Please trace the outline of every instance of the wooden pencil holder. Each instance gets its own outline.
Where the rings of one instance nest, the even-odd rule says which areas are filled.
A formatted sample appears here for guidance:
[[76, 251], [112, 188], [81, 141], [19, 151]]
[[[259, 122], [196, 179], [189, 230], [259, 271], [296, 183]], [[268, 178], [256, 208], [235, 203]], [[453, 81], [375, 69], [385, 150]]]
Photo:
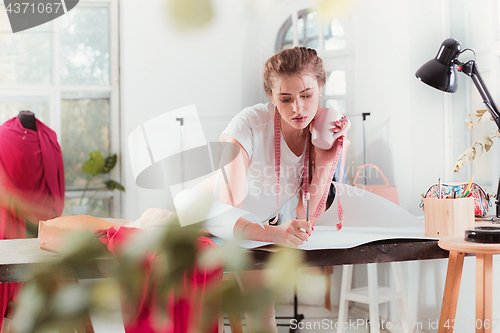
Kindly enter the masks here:
[[468, 198], [447, 199], [429, 198], [423, 199], [425, 216], [425, 236], [431, 237], [460, 236], [465, 236], [465, 230], [473, 228], [475, 220], [474, 213], [474, 199], [470, 197]]

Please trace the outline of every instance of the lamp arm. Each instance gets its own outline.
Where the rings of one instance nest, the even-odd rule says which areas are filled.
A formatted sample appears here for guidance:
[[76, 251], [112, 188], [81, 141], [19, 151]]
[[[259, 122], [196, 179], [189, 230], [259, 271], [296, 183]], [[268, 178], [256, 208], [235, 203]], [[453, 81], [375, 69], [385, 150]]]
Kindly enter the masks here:
[[483, 100], [499, 129], [500, 129], [500, 113], [497, 106], [494, 101], [489, 92], [477, 69], [477, 66], [475, 62], [472, 62], [472, 69], [470, 74], [468, 74], [471, 78], [480, 94]]

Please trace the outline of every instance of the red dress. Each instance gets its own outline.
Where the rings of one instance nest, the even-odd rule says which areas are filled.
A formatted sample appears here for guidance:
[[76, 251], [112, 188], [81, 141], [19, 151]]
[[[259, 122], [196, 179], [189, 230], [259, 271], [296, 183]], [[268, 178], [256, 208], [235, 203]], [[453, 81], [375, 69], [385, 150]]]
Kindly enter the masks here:
[[[14, 239], [26, 237], [26, 221], [37, 224], [39, 220], [47, 220], [61, 215], [64, 205], [65, 186], [63, 161], [60, 147], [57, 141], [56, 133], [40, 121], [36, 120], [37, 131], [24, 128], [18, 118], [13, 117], [0, 126], [0, 239]], [[15, 299], [22, 283], [0, 283], [0, 328], [8, 301]]]

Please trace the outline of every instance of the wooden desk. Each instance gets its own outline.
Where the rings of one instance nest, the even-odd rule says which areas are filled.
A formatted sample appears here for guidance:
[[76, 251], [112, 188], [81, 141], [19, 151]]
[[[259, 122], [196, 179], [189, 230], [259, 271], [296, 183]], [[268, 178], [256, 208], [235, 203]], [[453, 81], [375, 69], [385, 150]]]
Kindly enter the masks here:
[[[24, 282], [30, 279], [29, 274], [34, 266], [42, 264], [56, 258], [57, 254], [39, 249], [38, 238], [30, 238], [28, 239], [0, 240], [0, 282]], [[102, 277], [101, 270], [98, 268], [107, 261], [113, 260], [111, 253], [108, 258], [104, 258], [96, 260], [89, 265], [81, 266], [69, 267], [68, 274], [72, 275], [75, 279], [86, 279]]]
[[[402, 261], [448, 258], [448, 251], [439, 248], [437, 240], [384, 240], [370, 243], [347, 249], [319, 250], [305, 251], [304, 264], [310, 266], [324, 266], [381, 262]], [[56, 254], [41, 250], [38, 245], [38, 239], [18, 239], [16, 240], [0, 240], [0, 282], [19, 282], [28, 280], [30, 268], [55, 258]], [[114, 260], [110, 255], [96, 260], [88, 265], [70, 267], [69, 272], [74, 279], [84, 279], [104, 277], [100, 267], [106, 266], [107, 262]], [[251, 250], [253, 261], [249, 269], [257, 269], [261, 268], [273, 252], [279, 251], [280, 246], [269, 246]]]

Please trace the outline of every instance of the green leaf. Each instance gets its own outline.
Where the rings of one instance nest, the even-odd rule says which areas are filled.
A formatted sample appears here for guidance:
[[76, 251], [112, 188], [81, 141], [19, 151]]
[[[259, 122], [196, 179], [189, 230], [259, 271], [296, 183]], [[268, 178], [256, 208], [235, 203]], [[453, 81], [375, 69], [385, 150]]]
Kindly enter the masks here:
[[76, 318], [85, 311], [89, 304], [89, 296], [86, 291], [84, 287], [77, 283], [71, 283], [62, 287], [58, 290], [54, 296], [53, 301], [54, 309], [53, 307], [54, 313], [57, 317], [68, 318]]
[[117, 155], [115, 154], [111, 155], [109, 155], [109, 156], [105, 158], [105, 163], [103, 167], [101, 168], [100, 173], [102, 174], [106, 174], [110, 172], [115, 166], [117, 162]]
[[287, 290], [291, 290], [294, 285], [298, 268], [301, 266], [304, 258], [304, 253], [298, 250], [289, 248], [284, 248], [279, 251], [274, 253], [265, 266], [268, 269], [265, 274], [267, 275], [266, 281], [270, 282], [270, 288], [279, 294], [283, 294]]
[[117, 182], [113, 180], [109, 180], [104, 183], [107, 189], [111, 191], [115, 190], [119, 190], [120, 191], [125, 192], [125, 188], [120, 184]]
[[101, 152], [96, 150], [89, 153], [90, 159], [85, 162], [82, 166], [82, 172], [86, 174], [90, 174], [93, 178], [94, 177], [98, 175], [105, 164], [105, 159]]

